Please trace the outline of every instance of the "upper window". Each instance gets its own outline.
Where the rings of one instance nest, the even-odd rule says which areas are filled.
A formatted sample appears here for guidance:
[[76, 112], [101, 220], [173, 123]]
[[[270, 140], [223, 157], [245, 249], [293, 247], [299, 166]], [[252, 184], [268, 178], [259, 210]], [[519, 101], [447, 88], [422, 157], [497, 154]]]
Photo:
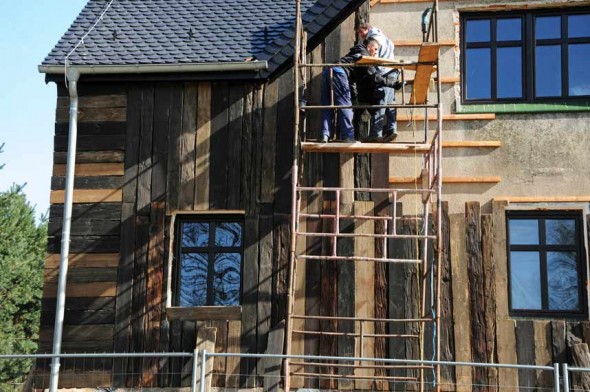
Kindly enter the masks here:
[[510, 279], [510, 307], [512, 316], [547, 316], [551, 315], [570, 316], [580, 316], [585, 314], [584, 285], [585, 272], [582, 221], [580, 212], [566, 212], [508, 211], [507, 216], [508, 268]]
[[243, 250], [243, 218], [232, 216], [217, 215], [213, 216], [193, 216], [187, 217], [177, 216], [176, 232], [175, 273], [175, 298], [176, 306], [188, 307], [207, 306], [235, 306], [240, 305], [241, 282]]
[[581, 10], [542, 11], [535, 11], [515, 13], [496, 13], [490, 14], [474, 13], [464, 14], [462, 18], [462, 93], [464, 102], [495, 102], [499, 101], [518, 102], [554, 101], [584, 97], [590, 97], [590, 73], [585, 70], [587, 64], [590, 59], [590, 9]]

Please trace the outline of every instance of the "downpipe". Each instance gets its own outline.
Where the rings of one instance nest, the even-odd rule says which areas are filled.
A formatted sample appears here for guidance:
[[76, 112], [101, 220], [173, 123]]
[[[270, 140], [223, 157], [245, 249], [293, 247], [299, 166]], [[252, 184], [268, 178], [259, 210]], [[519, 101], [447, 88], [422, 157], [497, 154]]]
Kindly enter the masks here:
[[78, 105], [78, 99], [77, 84], [80, 74], [76, 68], [68, 68], [66, 76], [69, 83], [68, 88], [70, 100], [68, 150], [67, 156], [66, 177], [62, 231], [61, 249], [57, 293], [57, 299], [53, 341], [53, 355], [57, 355], [52, 359], [51, 366], [50, 381], [49, 392], [56, 392], [58, 388], [61, 348], [64, 316], [65, 304], [65, 294], [68, 268], [73, 196], [75, 168], [77, 133]]

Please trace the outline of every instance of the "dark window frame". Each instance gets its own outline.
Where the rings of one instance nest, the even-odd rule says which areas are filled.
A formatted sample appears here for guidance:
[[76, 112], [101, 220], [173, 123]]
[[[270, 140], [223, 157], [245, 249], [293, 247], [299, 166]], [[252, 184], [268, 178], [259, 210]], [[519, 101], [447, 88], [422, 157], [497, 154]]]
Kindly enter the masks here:
[[[587, 266], [585, 246], [583, 210], [563, 210], [539, 211], [535, 210], [506, 210], [506, 242], [508, 297], [509, 312], [510, 316], [517, 317], [564, 318], [586, 319], [588, 315], [588, 307], [586, 287]], [[553, 310], [548, 309], [547, 252], [573, 250], [578, 254], [577, 262], [579, 310], [575, 311]], [[512, 300], [511, 251], [528, 251], [539, 251], [539, 256], [541, 280], [541, 299], [543, 309], [513, 309]], [[546, 245], [545, 220], [561, 219], [573, 219], [575, 223], [575, 230], [576, 236], [574, 245]], [[510, 220], [539, 220], [539, 245], [510, 245]]]
[[[568, 16], [573, 15], [590, 13], [590, 7], [573, 7], [564, 9], [547, 9], [498, 12], [467, 12], [461, 13], [461, 54], [460, 58], [461, 78], [461, 100], [463, 104], [508, 103], [556, 103], [588, 101], [590, 95], [568, 96], [569, 80], [569, 67], [568, 45], [572, 43], [590, 43], [590, 37], [580, 38], [567, 38]], [[522, 98], [497, 98], [497, 47], [514, 47], [516, 41], [496, 41], [496, 19], [503, 19], [512, 17], [520, 17], [522, 21], [521, 31], [522, 53]], [[536, 88], [535, 83], [536, 77], [535, 60], [536, 46], [561, 44], [561, 97], [536, 97]], [[491, 48], [490, 60], [491, 64], [491, 98], [467, 99], [467, 93], [466, 60], [468, 48]], [[561, 16], [561, 38], [555, 39], [543, 39], [536, 41], [534, 25], [536, 16]], [[471, 20], [491, 20], [490, 42], [466, 43], [466, 22]]]
[[[173, 307], [190, 308], [198, 308], [202, 306], [181, 306], [180, 303], [181, 268], [182, 258], [180, 257], [182, 253], [208, 253], [207, 280], [207, 298], [205, 306], [241, 306], [243, 297], [244, 255], [244, 238], [245, 220], [243, 215], [237, 214], [213, 214], [188, 214], [176, 215], [174, 225], [174, 241], [172, 294], [173, 298], [172, 303]], [[213, 285], [215, 277], [214, 268], [214, 257], [215, 253], [240, 253], [241, 257], [240, 262], [240, 280], [239, 299], [237, 305], [213, 305]], [[192, 223], [209, 223], [209, 239], [215, 238], [215, 223], [225, 222], [238, 223], [241, 225], [242, 231], [241, 246], [237, 247], [207, 246], [205, 247], [182, 247], [182, 234], [181, 225], [184, 223]]]

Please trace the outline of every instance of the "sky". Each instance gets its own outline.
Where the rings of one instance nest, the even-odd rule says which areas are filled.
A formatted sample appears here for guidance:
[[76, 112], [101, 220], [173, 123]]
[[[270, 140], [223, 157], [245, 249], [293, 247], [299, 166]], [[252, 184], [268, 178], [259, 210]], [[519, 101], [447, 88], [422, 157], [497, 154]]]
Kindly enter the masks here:
[[0, 145], [4, 144], [3, 151], [0, 155], [0, 165], [5, 165], [0, 172], [0, 192], [6, 191], [14, 184], [21, 185], [25, 184], [24, 191], [30, 204], [34, 206], [38, 217], [48, 210], [53, 153], [53, 141], [56, 99], [56, 83], [45, 84], [44, 75], [39, 73], [37, 67], [72, 23], [85, 4], [87, 0], [0, 0], [0, 73], [3, 78], [0, 89]]

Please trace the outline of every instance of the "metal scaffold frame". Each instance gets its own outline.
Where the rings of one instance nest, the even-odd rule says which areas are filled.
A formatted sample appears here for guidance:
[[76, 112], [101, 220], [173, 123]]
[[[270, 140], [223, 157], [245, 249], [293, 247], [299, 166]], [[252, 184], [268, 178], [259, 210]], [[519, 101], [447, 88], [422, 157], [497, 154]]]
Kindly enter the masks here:
[[[293, 149], [291, 231], [289, 277], [285, 346], [287, 356], [300, 353], [293, 353], [293, 335], [342, 337], [360, 340], [360, 344], [355, 343], [355, 356], [363, 358], [363, 339], [417, 339], [419, 343], [419, 360], [425, 361], [424, 339], [432, 340], [433, 361], [440, 361], [440, 282], [442, 238], [441, 234], [442, 152], [442, 121], [441, 82], [438, 51], [438, 0], [433, 1], [428, 24], [423, 21], [423, 43], [417, 62], [368, 61], [363, 64], [384, 65], [400, 69], [403, 82], [406, 70], [416, 71], [411, 91], [411, 99], [406, 99], [405, 89], [401, 90], [401, 103], [383, 106], [369, 105], [336, 106], [332, 96], [331, 105], [308, 104], [301, 99], [301, 80], [305, 81], [305, 72], [312, 67], [332, 68], [336, 66], [364, 66], [336, 64], [307, 64], [307, 39], [302, 20], [301, 1], [295, 0], [296, 9], [294, 65], [294, 128]], [[417, 290], [419, 309], [418, 317], [405, 318], [354, 317], [295, 314], [294, 307], [296, 292], [295, 286], [298, 263], [320, 261], [400, 264], [404, 263], [416, 265], [420, 282]], [[348, 107], [361, 109], [366, 108], [392, 107], [424, 110], [424, 140], [405, 143], [374, 144], [344, 143], [321, 144], [308, 141], [305, 120], [301, 121], [302, 110], [331, 110]], [[413, 154], [422, 156], [421, 183], [416, 182], [416, 189], [326, 187], [302, 186], [303, 153], [319, 152]], [[284, 358], [284, 389], [289, 392], [293, 377], [316, 377], [376, 380], [375, 376], [333, 372], [324, 374], [318, 369], [366, 368], [390, 370], [377, 360], [371, 365], [356, 363], [346, 365], [333, 361], [322, 363], [291, 362]], [[341, 209], [341, 200], [346, 196], [348, 200], [354, 192], [364, 192], [374, 197], [387, 199], [392, 207], [387, 215], [366, 215]], [[381, 246], [382, 254], [374, 257], [351, 254], [340, 254], [337, 246], [338, 240], [348, 238], [365, 239]], [[406, 366], [418, 372], [416, 377], [403, 377], [386, 374], [377, 378], [385, 381], [416, 382], [421, 392], [425, 390], [425, 369], [433, 372], [432, 390], [439, 391], [440, 365], [434, 364], [430, 366]], [[299, 329], [294, 328], [294, 320], [328, 321], [355, 325], [351, 331], [330, 331]], [[389, 257], [388, 242], [395, 239], [416, 241], [415, 258]], [[302, 199], [309, 193], [330, 195], [329, 209], [316, 212], [301, 211]], [[358, 233], [342, 230], [342, 221], [379, 222], [386, 228], [383, 233]], [[418, 333], [379, 333], [365, 327], [369, 323], [384, 325], [413, 323], [418, 328]], [[403, 195], [421, 200], [422, 211], [411, 217], [398, 216], [397, 205]], [[312, 237], [324, 243], [322, 254], [298, 253], [298, 241]], [[301, 221], [312, 218], [326, 223], [329, 230], [311, 231], [302, 228]], [[433, 71], [436, 71], [436, 91], [434, 104], [428, 102], [428, 88]], [[399, 233], [400, 222], [410, 219], [416, 224], [415, 233]], [[428, 109], [435, 109], [437, 129], [433, 132], [428, 129]], [[434, 233], [428, 231], [431, 212], [435, 218]], [[426, 324], [432, 324], [430, 330], [434, 336], [424, 337]], [[418, 85], [422, 86], [423, 100], [416, 99]], [[421, 55], [424, 48], [430, 57]], [[312, 366], [316, 371], [305, 371]], [[291, 367], [301, 369], [295, 372]]]

